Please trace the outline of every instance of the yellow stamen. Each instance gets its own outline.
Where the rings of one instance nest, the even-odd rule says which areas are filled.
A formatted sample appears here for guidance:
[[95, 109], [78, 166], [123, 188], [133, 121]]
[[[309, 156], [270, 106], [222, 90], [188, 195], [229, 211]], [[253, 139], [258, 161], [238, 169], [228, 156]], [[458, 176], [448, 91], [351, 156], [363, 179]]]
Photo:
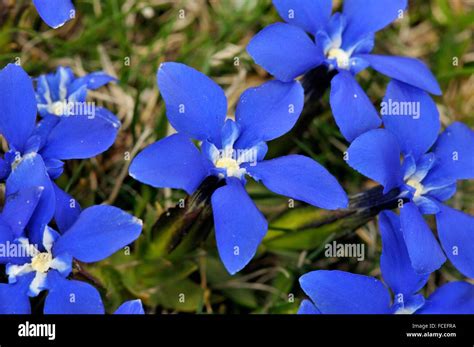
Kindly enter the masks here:
[[40, 253], [33, 257], [31, 264], [32, 267], [35, 271], [44, 273], [48, 271], [50, 267], [52, 260], [52, 255], [51, 253], [43, 252], [45, 253]]
[[415, 189], [414, 197], [418, 197], [422, 195], [424, 188], [424, 186], [418, 181], [412, 179], [407, 181], [407, 184]]
[[223, 157], [218, 159], [215, 164], [216, 168], [222, 168], [226, 169], [227, 173], [227, 176], [236, 177], [240, 177], [242, 169], [240, 167], [238, 163], [235, 159], [227, 157]]
[[331, 48], [327, 54], [328, 59], [336, 59], [337, 65], [339, 68], [344, 69], [348, 69], [349, 67], [350, 56], [343, 50], [339, 48]]

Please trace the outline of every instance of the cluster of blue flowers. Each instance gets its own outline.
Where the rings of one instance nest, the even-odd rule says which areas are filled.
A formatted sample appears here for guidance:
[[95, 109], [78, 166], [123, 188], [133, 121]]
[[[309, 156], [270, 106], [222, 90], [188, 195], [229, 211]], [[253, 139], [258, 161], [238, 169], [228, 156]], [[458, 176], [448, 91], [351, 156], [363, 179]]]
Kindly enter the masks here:
[[[48, 291], [44, 305], [44, 314], [79, 313], [104, 314], [104, 307], [98, 291], [89, 284], [71, 279], [75, 260], [86, 263], [100, 261], [134, 241], [141, 234], [142, 224], [140, 220], [117, 208], [103, 205], [93, 206], [83, 210], [71, 196], [57, 186], [54, 182], [63, 172], [63, 160], [91, 158], [107, 150], [115, 140], [120, 123], [114, 114], [101, 107], [84, 108], [88, 90], [97, 88], [114, 79], [102, 73], [94, 73], [77, 79], [68, 68], [59, 68], [56, 73], [39, 77], [36, 82], [36, 93], [33, 81], [20, 66], [10, 64], [0, 71], [0, 132], [8, 142], [8, 150], [0, 161], [1, 177], [6, 187], [6, 202], [0, 217], [0, 263], [5, 265], [8, 283], [0, 284], [0, 313], [31, 313], [30, 297], [36, 297], [43, 291]], [[140, 302], [126, 302], [117, 313], [138, 313], [143, 311]], [[57, 230], [51, 226], [54, 220]]]
[[[416, 294], [426, 282], [430, 273], [440, 268], [447, 257], [460, 272], [470, 278], [474, 278], [474, 217], [442, 204], [456, 193], [456, 181], [474, 178], [474, 132], [462, 123], [454, 123], [439, 136], [440, 126], [439, 113], [428, 93], [439, 95], [441, 91], [435, 79], [423, 63], [413, 58], [372, 55], [375, 33], [403, 14], [408, 1], [344, 0], [343, 12], [331, 16], [332, 0], [310, 1], [273, 0], [274, 4], [285, 23], [271, 24], [251, 40], [247, 50], [256, 62], [281, 81], [290, 81], [320, 65], [325, 65], [330, 70], [338, 70], [331, 82], [330, 103], [336, 122], [345, 138], [351, 143], [347, 153], [348, 164], [357, 171], [382, 185], [385, 193], [398, 188], [400, 201], [400, 221], [393, 213], [383, 212], [379, 219], [384, 244], [381, 265], [385, 280], [396, 297], [391, 307], [389, 294], [383, 284], [375, 279], [338, 271], [316, 271], [301, 277], [301, 285], [312, 301], [304, 301], [300, 309], [301, 313], [474, 313], [474, 286], [466, 282], [450, 283], [440, 288], [427, 300]], [[354, 77], [368, 66], [393, 79], [387, 87], [380, 118], [377, 111]], [[423, 214], [435, 214], [441, 247], [423, 218]]]
[[[303, 300], [299, 312], [307, 314], [344, 313], [474, 313], [474, 286], [466, 281], [448, 282], [426, 298], [420, 292], [433, 272], [439, 269], [448, 259], [459, 272], [469, 278], [474, 278], [474, 217], [443, 204], [455, 195], [458, 180], [474, 179], [474, 131], [460, 123], [453, 123], [442, 132], [438, 110], [430, 94], [441, 95], [440, 86], [427, 67], [415, 58], [373, 55], [375, 33], [402, 16], [407, 5], [407, 0], [345, 0], [342, 13], [331, 14], [332, 0], [273, 0], [274, 5], [285, 23], [272, 24], [256, 35], [248, 44], [248, 52], [255, 62], [268, 71], [275, 79], [242, 92], [234, 116], [227, 116], [227, 100], [223, 90], [205, 75], [183, 64], [168, 62], [158, 67], [157, 82], [166, 106], [167, 116], [176, 133], [151, 144], [135, 157], [130, 166], [130, 175], [137, 180], [157, 188], [181, 189], [192, 195], [209, 175], [219, 178], [224, 184], [213, 192], [211, 199], [218, 253], [227, 271], [232, 275], [243, 269], [253, 258], [268, 229], [268, 222], [244, 189], [249, 177], [276, 193], [329, 211], [348, 207], [348, 197], [336, 179], [320, 164], [303, 155], [290, 155], [266, 160], [267, 143], [288, 133], [296, 123], [304, 107], [305, 93], [297, 78], [320, 66], [337, 72], [331, 81], [330, 102], [335, 121], [345, 139], [350, 143], [346, 156], [348, 164], [360, 173], [382, 185], [385, 193], [397, 191], [399, 202], [399, 214], [384, 210], [379, 216], [382, 250], [380, 265], [384, 283], [375, 278], [346, 272], [321, 270], [302, 275], [299, 283], [310, 300]], [[105, 151], [113, 144], [120, 126], [119, 120], [108, 109], [88, 105], [87, 93], [115, 80], [100, 71], [77, 79], [69, 68], [60, 68], [54, 73], [36, 78], [36, 91], [33, 82], [20, 66], [9, 65], [0, 71], [0, 132], [7, 141], [8, 149], [0, 163], [0, 178], [6, 185], [6, 204], [0, 216], [0, 243], [8, 252], [0, 253], [0, 263], [5, 265], [8, 283], [0, 284], [0, 313], [30, 313], [30, 298], [48, 290], [44, 305], [44, 313], [104, 313], [104, 306], [97, 290], [89, 284], [71, 279], [75, 261], [90, 263], [104, 259], [137, 239], [142, 229], [141, 221], [117, 208], [103, 205], [82, 209], [73, 198], [53, 182], [63, 173], [64, 160], [91, 158]], [[354, 77], [368, 66], [390, 78], [380, 113]], [[56, 29], [74, 16], [71, 0], [33, 0], [39, 13], [48, 25]], [[141, 301], [125, 302], [115, 313], [143, 313]], [[435, 215], [437, 237], [431, 230], [423, 215]]]

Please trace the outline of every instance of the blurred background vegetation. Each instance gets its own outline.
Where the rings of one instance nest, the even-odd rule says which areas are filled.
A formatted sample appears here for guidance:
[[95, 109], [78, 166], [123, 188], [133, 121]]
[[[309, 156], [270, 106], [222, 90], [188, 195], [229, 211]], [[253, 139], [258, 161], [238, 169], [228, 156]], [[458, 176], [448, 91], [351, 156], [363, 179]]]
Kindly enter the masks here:
[[[252, 262], [237, 276], [230, 277], [219, 262], [212, 233], [199, 248], [178, 257], [163, 257], [144, 251], [151, 239], [151, 227], [161, 214], [184, 198], [183, 192], [166, 189], [157, 190], [139, 183], [128, 176], [128, 154], [134, 155], [145, 146], [173, 132], [165, 118], [165, 109], [157, 88], [155, 74], [160, 63], [166, 61], [183, 62], [207, 74], [224, 88], [229, 99], [228, 115], [232, 115], [239, 96], [246, 88], [258, 85], [271, 78], [249, 58], [245, 48], [252, 36], [266, 25], [281, 20], [269, 0], [74, 0], [78, 16], [59, 30], [50, 30], [39, 18], [30, 0], [0, 0], [0, 67], [20, 59], [22, 66], [32, 76], [54, 71], [57, 66], [71, 66], [78, 76], [100, 69], [119, 78], [118, 83], [90, 93], [91, 99], [107, 107], [119, 116], [123, 124], [115, 145], [103, 155], [87, 161], [69, 161], [58, 184], [72, 194], [84, 207], [105, 202], [123, 208], [145, 221], [144, 233], [129, 253], [121, 252], [98, 264], [77, 266], [76, 275], [98, 283], [110, 312], [123, 300], [137, 297], [143, 300], [148, 312], [235, 313], [294, 313], [303, 295], [297, 282], [299, 275], [314, 269], [337, 269], [376, 276], [380, 275], [378, 260], [381, 248], [375, 220], [355, 230], [311, 230], [302, 237], [284, 238], [271, 242], [272, 237], [285, 235], [322, 212], [310, 206], [289, 211], [287, 199], [272, 194], [260, 185], [249, 183], [248, 190], [270, 222], [269, 236]], [[436, 98], [443, 126], [459, 120], [474, 128], [474, 57], [473, 44], [474, 2], [470, 0], [411, 0], [404, 18], [377, 34], [375, 53], [418, 57], [426, 62], [439, 80], [444, 95]], [[347, 166], [341, 157], [347, 146], [331, 117], [327, 92], [322, 100], [324, 112], [316, 115], [301, 135], [291, 137], [286, 152], [303, 153], [317, 160], [336, 176], [350, 195], [375, 186]], [[339, 242], [366, 243], [366, 261], [345, 258], [326, 258], [323, 251], [326, 241], [337, 237]], [[387, 79], [371, 71], [365, 71], [357, 77], [376, 106], [383, 96]], [[450, 205], [474, 215], [474, 183], [462, 181]], [[426, 290], [427, 295], [440, 283], [462, 277], [451, 265], [447, 264], [432, 276]], [[334, 5], [338, 10], [342, 2], [335, 0]]]

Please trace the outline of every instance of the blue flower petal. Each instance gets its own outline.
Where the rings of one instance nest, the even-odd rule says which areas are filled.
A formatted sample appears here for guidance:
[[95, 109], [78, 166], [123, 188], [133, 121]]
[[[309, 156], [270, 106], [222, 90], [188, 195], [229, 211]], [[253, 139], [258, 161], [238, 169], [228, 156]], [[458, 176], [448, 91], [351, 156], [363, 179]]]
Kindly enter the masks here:
[[30, 153], [22, 158], [20, 162], [12, 171], [6, 182], [6, 195], [10, 196], [26, 188], [33, 187], [43, 187], [43, 191], [35, 211], [31, 217], [28, 226], [30, 233], [29, 237], [31, 242], [37, 244], [41, 244], [44, 228], [51, 220], [54, 214], [55, 206], [55, 198], [52, 183], [47, 173], [45, 165], [40, 155], [34, 153]]
[[428, 181], [459, 180], [460, 179], [474, 179], [474, 162], [473, 158], [474, 148], [474, 131], [462, 123], [456, 122], [448, 127], [439, 137], [435, 145], [434, 152], [436, 156], [436, 166], [431, 170], [426, 179]]
[[474, 217], [457, 210], [444, 205], [440, 204], [441, 212], [436, 215], [437, 226], [439, 238], [447, 256], [457, 269], [469, 278], [474, 278]]
[[400, 220], [404, 238], [410, 259], [413, 267], [418, 274], [428, 274], [440, 268], [446, 259], [437, 240], [423, 218], [420, 212], [414, 203], [406, 203], [400, 210]]
[[298, 119], [303, 108], [304, 100], [304, 90], [299, 82], [284, 83], [279, 81], [270, 81], [258, 87], [247, 89], [241, 96], [236, 111], [236, 121], [241, 130], [241, 134], [237, 142], [236, 146], [240, 148], [248, 148], [262, 141], [268, 141], [279, 137], [285, 134], [292, 128]]
[[59, 229], [62, 233], [66, 232], [75, 222], [79, 216], [81, 212], [81, 207], [78, 201], [64, 191], [55, 184], [53, 183], [54, 190], [56, 199], [56, 208], [54, 217], [57, 225]]
[[76, 221], [69, 230], [64, 233], [55, 243], [53, 249], [53, 255], [59, 255], [63, 253], [68, 253], [75, 258], [83, 262], [95, 262], [103, 259], [111, 255], [120, 249], [128, 245], [138, 238], [142, 229], [142, 222], [138, 219], [118, 208], [111, 206], [102, 205], [90, 207], [84, 210]]
[[[439, 201], [443, 202], [449, 199], [455, 195], [457, 187], [456, 188], [456, 183], [452, 183], [445, 186], [435, 188], [431, 190], [426, 194], [430, 197], [434, 198]], [[430, 188], [429, 184], [425, 184], [425, 182], [423, 182], [425, 189]]]
[[7, 140], [10, 148], [22, 152], [29, 137], [32, 133], [35, 125], [37, 109], [35, 95], [32, 80], [21, 67], [13, 64], [8, 64], [5, 68], [0, 71], [0, 132]]
[[415, 313], [419, 314], [474, 314], [474, 285], [466, 282], [457, 281], [455, 282], [450, 282], [440, 287], [427, 299], [425, 305]]
[[321, 314], [321, 313], [313, 303], [309, 300], [306, 300], [306, 299], [302, 301], [297, 313], [298, 314]]
[[421, 294], [417, 294], [409, 296], [404, 296], [403, 294], [399, 294], [395, 296], [393, 305], [392, 306], [392, 313], [397, 314], [412, 314], [416, 312], [419, 308], [423, 306], [425, 302], [425, 297]]
[[104, 307], [99, 293], [96, 288], [87, 283], [74, 280], [68, 280], [55, 271], [50, 271], [48, 274], [48, 286], [49, 292], [45, 299], [44, 314], [104, 314]]
[[380, 265], [384, 281], [388, 284], [397, 298], [400, 298], [399, 295], [403, 295], [403, 302], [423, 287], [429, 278], [429, 274], [417, 274], [411, 264], [401, 227], [399, 217], [394, 213], [390, 211], [384, 211], [379, 216], [379, 224], [382, 241], [382, 253], [380, 259]]
[[414, 197], [413, 200], [421, 214], [426, 215], [432, 214], [436, 214], [440, 211], [439, 206], [439, 202], [435, 200], [430, 197], [424, 196], [420, 196], [418, 197]]
[[35, 210], [39, 202], [44, 189], [43, 187], [31, 186], [21, 189], [15, 193], [7, 196], [4, 208], [1, 216], [3, 221], [7, 222], [16, 237], [21, 236]]
[[352, 141], [357, 137], [370, 130], [378, 128], [381, 124], [381, 120], [371, 101], [352, 75], [352, 74], [346, 71], [340, 71], [331, 81], [330, 104], [336, 122], [343, 135], [348, 141]]
[[359, 56], [368, 61], [371, 67], [381, 73], [387, 76], [423, 90], [435, 95], [441, 95], [442, 93], [438, 83], [433, 75], [426, 65], [421, 61], [414, 58], [394, 56], [373, 55], [363, 54]]
[[262, 182], [267, 188], [276, 193], [306, 202], [312, 205], [327, 209], [335, 209], [348, 207], [348, 199], [346, 194], [343, 189], [337, 181], [325, 168], [315, 161], [307, 157], [300, 155], [289, 155], [280, 158], [259, 162], [255, 166], [249, 165], [245, 166], [249, 174], [255, 179]]
[[[8, 223], [2, 218], [4, 216], [0, 216], [0, 245], [3, 249], [7, 249], [10, 244], [13, 244], [16, 237], [15, 236], [12, 229]], [[0, 264], [6, 264], [12, 262], [14, 259], [11, 258], [18, 258], [16, 257], [11, 257], [10, 254], [4, 252], [0, 252]], [[0, 300], [0, 304], [1, 306], [1, 302]]]
[[179, 134], [174, 134], [152, 144], [147, 147], [135, 157], [130, 166], [129, 173], [132, 177], [141, 182], [157, 188], [166, 188], [183, 189], [189, 194], [193, 193], [208, 174], [210, 162], [206, 160], [196, 147], [185, 135]]
[[39, 121], [33, 133], [33, 137], [38, 139], [39, 143], [39, 148], [42, 148], [46, 143], [51, 132], [56, 126], [59, 122], [63, 120], [62, 118], [57, 116], [47, 115]]
[[227, 179], [227, 185], [216, 190], [212, 196], [212, 206], [214, 218], [217, 246], [221, 260], [229, 273], [234, 274], [246, 266], [255, 254], [258, 247], [266, 233], [268, 228], [268, 224], [265, 218], [252, 201], [241, 182], [235, 178]]
[[319, 30], [324, 29], [330, 18], [332, 10], [332, 0], [320, 0], [316, 1], [300, 0], [273, 0], [273, 3], [282, 19], [288, 23], [297, 26], [314, 35]]
[[356, 42], [368, 34], [374, 33], [382, 29], [398, 18], [407, 6], [407, 0], [345, 0], [343, 6], [343, 13], [346, 17], [347, 23], [346, 29], [344, 33], [344, 41], [349, 42]]
[[[221, 133], [222, 143], [222, 147], [223, 149], [230, 148], [228, 147], [233, 148], [233, 146], [240, 134], [240, 126], [234, 120], [230, 119], [226, 119], [226, 120], [223, 127]], [[214, 143], [213, 145], [208, 143], [208, 145], [212, 145], [215, 147]]]
[[120, 123], [114, 115], [104, 108], [95, 108], [95, 115], [87, 116], [83, 115], [71, 116], [65, 118], [54, 127], [49, 135], [48, 139], [41, 153], [44, 158], [65, 159], [84, 159], [93, 157], [107, 150], [115, 141], [120, 125]]
[[179, 132], [186, 134], [192, 138], [203, 141], [208, 139], [213, 143], [219, 143], [221, 129], [224, 123], [227, 111], [227, 100], [223, 90], [212, 80], [200, 72], [183, 64], [175, 63], [162, 63], [157, 74], [157, 79], [159, 88], [166, 105], [166, 113], [169, 121], [174, 128]]
[[27, 294], [29, 285], [33, 278], [33, 274], [30, 273], [20, 277], [15, 284], [0, 284], [0, 314], [31, 314], [31, 307], [29, 297]]
[[46, 24], [51, 27], [55, 29], [62, 26], [68, 21], [75, 17], [75, 10], [71, 0], [32, 0], [39, 14]]
[[[387, 91], [382, 106], [382, 111], [384, 126], [397, 137], [401, 150], [405, 155], [410, 154], [416, 159], [425, 153], [433, 145], [437, 138], [440, 128], [440, 124], [439, 113], [435, 103], [427, 93], [419, 89], [398, 81], [392, 80], [387, 87]], [[407, 105], [407, 107], [402, 107], [402, 105]]]
[[69, 93], [73, 93], [79, 89], [83, 86], [90, 90], [94, 90], [99, 88], [109, 83], [118, 80], [116, 78], [109, 75], [102, 71], [97, 71], [76, 79], [72, 82], [69, 88]]
[[322, 64], [324, 60], [322, 49], [318, 48], [306, 33], [301, 29], [291, 25], [282, 23], [276, 23], [268, 26], [254, 36], [248, 45], [247, 50], [250, 56], [254, 59], [255, 63], [261, 66], [272, 75], [281, 81], [286, 82], [292, 81], [297, 77]]
[[390, 294], [386, 287], [379, 281], [375, 278], [336, 270], [334, 271], [321, 270], [311, 272], [302, 276], [299, 281], [303, 290], [311, 299], [319, 310], [324, 314], [385, 314], [390, 312]]
[[388, 131], [383, 129], [376, 129], [368, 132], [355, 139], [350, 146], [348, 150], [348, 164], [360, 173], [384, 186], [384, 192], [387, 192], [394, 188], [401, 186], [403, 184], [400, 160], [400, 150], [396, 137]]
[[138, 300], [131, 300], [123, 303], [114, 313], [115, 314], [144, 314], [144, 311], [143, 306], [141, 300], [137, 299]]

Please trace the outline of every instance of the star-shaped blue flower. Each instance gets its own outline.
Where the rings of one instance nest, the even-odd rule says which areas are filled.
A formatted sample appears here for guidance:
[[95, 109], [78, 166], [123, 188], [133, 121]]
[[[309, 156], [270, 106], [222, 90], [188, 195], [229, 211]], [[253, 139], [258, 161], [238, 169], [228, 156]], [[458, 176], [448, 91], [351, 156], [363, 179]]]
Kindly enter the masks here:
[[60, 27], [70, 20], [75, 17], [75, 10], [71, 0], [32, 0], [41, 18], [51, 27], [55, 29]]
[[[116, 116], [104, 108], [93, 106], [92, 113], [86, 113], [67, 115], [53, 115], [46, 112], [41, 121], [37, 123], [37, 106], [33, 82], [21, 67], [10, 64], [0, 71], [0, 132], [7, 141], [9, 150], [0, 162], [0, 179], [6, 179], [6, 195], [9, 196], [26, 187], [43, 187], [44, 191], [37, 208], [30, 221], [31, 240], [39, 243], [44, 228], [56, 212], [59, 221], [67, 224], [68, 215], [58, 216], [59, 211], [74, 213], [74, 209], [69, 208], [71, 202], [60, 196], [68, 196], [51, 181], [62, 175], [64, 160], [90, 158], [107, 150], [114, 142], [119, 129], [120, 123]], [[63, 76], [69, 70], [61, 68], [57, 75], [39, 78], [40, 87], [38, 93], [45, 97], [44, 88], [48, 87], [50, 99], [54, 102], [53, 95], [69, 95], [68, 90], [84, 90], [88, 77], [73, 81], [69, 78], [67, 83]], [[64, 202], [67, 206], [59, 206], [59, 202]], [[83, 101], [82, 97], [76, 100]]]
[[[31, 311], [29, 297], [34, 297], [44, 290], [49, 290], [45, 301], [44, 314], [101, 314], [105, 312], [100, 295], [94, 287], [84, 282], [68, 279], [71, 272], [73, 259], [86, 263], [96, 262], [104, 259], [132, 242], [138, 238], [142, 229], [142, 221], [115, 207], [102, 205], [88, 208], [84, 210], [67, 230], [61, 230], [61, 234], [49, 227], [44, 227], [41, 245], [34, 245], [25, 237], [12, 238], [12, 232], [6, 227], [0, 229], [0, 241], [16, 245], [17, 253], [0, 257], [0, 263], [6, 264], [6, 273], [8, 277], [9, 284], [0, 284], [0, 314], [27, 314]], [[127, 304], [118, 311], [126, 313], [138, 312], [136, 302]], [[17, 209], [17, 214], [22, 213], [21, 209]]]
[[[446, 261], [445, 254], [462, 274], [474, 278], [474, 217], [442, 204], [456, 193], [456, 181], [474, 178], [474, 132], [465, 125], [457, 122], [452, 124], [442, 133], [438, 135], [440, 127], [439, 116], [436, 106], [429, 96], [419, 89], [398, 81], [391, 81], [388, 87], [384, 101], [399, 104], [418, 103], [420, 110], [419, 115], [415, 116], [406, 113], [396, 114], [387, 114], [383, 116], [384, 129], [372, 130], [354, 139], [347, 152], [349, 165], [364, 175], [381, 184], [386, 192], [396, 188], [400, 190], [400, 198], [410, 201], [400, 206], [401, 222], [403, 232], [412, 264], [418, 273], [429, 273], [439, 268]], [[444, 250], [443, 252], [436, 239], [423, 218], [422, 214], [435, 214], [439, 239]]]
[[467, 282], [458, 281], [448, 283], [440, 287], [427, 299], [417, 292], [424, 287], [431, 273], [421, 274], [417, 273], [412, 267], [399, 217], [391, 211], [381, 212], [379, 222], [382, 239], [382, 254], [380, 260], [380, 265], [383, 278], [393, 294], [392, 301], [389, 289], [380, 281], [372, 277], [340, 271], [319, 270], [305, 274], [300, 279], [301, 287], [311, 300], [303, 300], [299, 310], [299, 314], [413, 314], [474, 314], [474, 285]]
[[338, 72], [331, 82], [330, 104], [337, 124], [345, 138], [350, 141], [367, 131], [380, 127], [381, 121], [369, 98], [357, 82], [354, 76], [369, 66], [387, 76], [417, 87], [428, 92], [439, 95], [441, 91], [436, 80], [426, 66], [419, 60], [405, 57], [376, 55], [370, 54], [374, 46], [374, 34], [389, 24], [401, 15], [407, 4], [407, 0], [345, 0], [342, 13], [336, 13], [331, 16], [332, 0], [272, 0], [284, 23], [276, 23], [265, 28], [250, 41], [247, 50], [256, 63], [260, 65], [279, 80], [288, 82], [318, 66], [324, 65]]
[[[259, 87], [247, 89], [242, 95], [237, 106], [235, 120], [226, 119], [227, 101], [223, 90], [205, 75], [185, 65], [176, 63], [163, 63], [157, 74], [159, 88], [165, 102], [169, 121], [178, 132], [147, 147], [133, 160], [130, 169], [131, 176], [144, 183], [161, 188], [165, 187], [183, 189], [191, 195], [206, 177], [212, 175], [225, 179], [226, 185], [216, 190], [212, 196], [212, 202], [218, 250], [224, 265], [231, 274], [238, 272], [252, 259], [267, 230], [267, 222], [245, 191], [246, 175], [262, 182], [271, 191], [327, 209], [345, 208], [348, 202], [346, 194], [333, 176], [324, 168], [312, 159], [299, 155], [291, 155], [270, 160], [264, 160], [267, 149], [266, 142], [281, 136], [290, 130], [297, 120], [303, 107], [304, 93], [299, 82], [270, 81]], [[191, 138], [202, 142], [201, 151], [191, 142]]]

